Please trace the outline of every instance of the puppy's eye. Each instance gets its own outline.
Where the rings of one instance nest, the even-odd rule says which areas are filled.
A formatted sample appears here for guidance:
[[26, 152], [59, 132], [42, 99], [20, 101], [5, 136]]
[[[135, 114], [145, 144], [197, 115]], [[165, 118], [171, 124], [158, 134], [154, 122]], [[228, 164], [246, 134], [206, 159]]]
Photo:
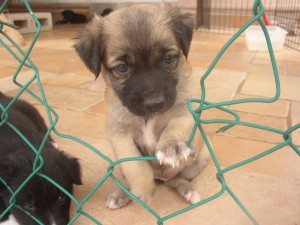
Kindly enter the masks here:
[[128, 72], [128, 67], [124, 64], [120, 64], [116, 67], [115, 68], [114, 70], [118, 73], [121, 74], [127, 74]]
[[175, 63], [177, 59], [176, 56], [171, 55], [167, 55], [166, 57], [165, 55], [164, 62], [164, 63], [170, 65], [168, 64], [172, 64]]
[[57, 200], [60, 205], [64, 204], [66, 201], [67, 197], [65, 195], [61, 195], [57, 197], [59, 198]]
[[33, 213], [36, 211], [36, 207], [34, 205], [27, 203], [28, 204], [24, 204], [23, 207], [26, 211], [32, 214]]

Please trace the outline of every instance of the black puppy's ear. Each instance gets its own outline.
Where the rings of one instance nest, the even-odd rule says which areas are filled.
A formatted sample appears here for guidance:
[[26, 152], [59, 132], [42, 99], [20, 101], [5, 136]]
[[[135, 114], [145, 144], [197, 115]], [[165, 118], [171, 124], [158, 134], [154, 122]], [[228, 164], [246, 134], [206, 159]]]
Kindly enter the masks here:
[[[10, 183], [19, 176], [20, 170], [19, 164], [26, 165], [28, 164], [28, 162], [24, 156], [17, 151], [9, 156], [8, 156], [1, 158], [0, 163], [0, 176], [8, 185], [12, 184]], [[1, 186], [0, 184], [1, 188], [5, 186]]]
[[14, 176], [15, 173], [16, 175], [17, 168], [13, 162], [7, 157], [5, 157], [1, 159], [0, 164], [0, 176], [5, 182], [9, 182], [9, 179]]
[[161, 7], [163, 11], [165, 11], [167, 15], [168, 18], [171, 18], [170, 23], [170, 25], [174, 32], [177, 40], [181, 47], [183, 53], [186, 58], [187, 58], [189, 52], [190, 46], [192, 40], [194, 28], [194, 21], [191, 14], [181, 12], [179, 8], [170, 4], [164, 3], [162, 3]]
[[80, 165], [78, 161], [78, 159], [74, 158], [69, 158], [68, 156], [68, 159], [65, 165], [66, 165], [66, 168], [69, 175], [72, 180], [73, 183], [77, 185], [82, 185], [81, 174], [81, 169]]
[[82, 60], [88, 68], [96, 77], [96, 78], [99, 76], [101, 68], [101, 42], [102, 37], [101, 33], [102, 27], [102, 18], [98, 16], [95, 15], [93, 19], [79, 35], [77, 38], [77, 41], [74, 47], [76, 51]]

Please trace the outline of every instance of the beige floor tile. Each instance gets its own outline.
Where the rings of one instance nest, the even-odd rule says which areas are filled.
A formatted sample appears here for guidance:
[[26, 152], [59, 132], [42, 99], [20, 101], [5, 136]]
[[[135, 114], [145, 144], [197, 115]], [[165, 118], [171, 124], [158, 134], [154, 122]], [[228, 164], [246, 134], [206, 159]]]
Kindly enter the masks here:
[[[299, 198], [299, 192], [295, 188], [299, 180], [294, 181], [279, 179], [267, 176], [260, 176], [252, 173], [248, 176], [239, 176], [231, 178], [228, 176], [227, 183], [230, 187], [252, 214], [259, 224], [291, 224], [298, 223], [300, 213], [294, 211], [298, 204], [295, 198]], [[238, 220], [233, 219], [232, 222], [238, 222]], [[286, 193], [290, 191], [290, 195]], [[246, 224], [241, 222], [238, 224]], [[231, 222], [227, 223], [231, 225]]]
[[[257, 52], [247, 50], [245, 43], [245, 39], [243, 36], [239, 38], [228, 48], [220, 59], [215, 68], [224, 69], [238, 71], [258, 73], [268, 73], [272, 74], [273, 72], [270, 61], [269, 57], [261, 59], [257, 59]], [[191, 46], [191, 54], [195, 53], [200, 54], [204, 52], [206, 53], [201, 55], [204, 57], [208, 57], [210, 62], [215, 58], [225, 43], [229, 40], [230, 36], [222, 35], [215, 35], [215, 37], [206, 37], [207, 34], [201, 36], [201, 33], [196, 36], [200, 39], [200, 41], [203, 37], [207, 44], [203, 44], [205, 41], [194, 42], [194, 45]], [[278, 67], [280, 74], [285, 74], [285, 64], [278, 63]], [[253, 66], [252, 61], [258, 65]], [[261, 63], [264, 59], [265, 63]], [[261, 62], [257, 64], [258, 60]], [[202, 45], [198, 43], [203, 43]]]
[[[276, 65], [278, 69], [280, 77], [281, 76], [285, 76], [287, 73], [287, 62], [285, 61], [276, 60]], [[263, 65], [265, 66], [272, 67], [272, 64], [270, 59], [255, 58], [252, 63], [252, 64], [257, 65]]]
[[190, 51], [188, 60], [190, 65], [192, 66], [205, 68], [209, 66], [211, 63], [214, 57], [214, 56], [212, 53], [210, 56], [206, 54], [204, 57], [201, 53], [195, 53], [191, 52]]
[[[197, 45], [196, 44], [191, 46], [191, 49], [189, 55], [189, 60], [193, 62], [194, 63], [199, 63], [204, 62], [208, 63], [208, 67], [211, 64], [216, 57], [221, 48], [221, 46], [219, 46], [212, 50], [213, 49], [208, 49], [207, 46]], [[229, 50], [224, 53], [224, 54], [219, 61], [222, 64], [230, 63], [239, 64], [239, 63], [248, 64], [252, 61], [256, 53], [251, 52], [244, 50], [237, 51], [233, 50], [229, 51]], [[211, 46], [210, 43], [209, 46]]]
[[[240, 49], [239, 51], [235, 51], [233, 50], [229, 51], [229, 50], [225, 52], [220, 61], [226, 63], [226, 62], [230, 63], [233, 61], [237, 64], [241, 63], [245, 64], [250, 63], [252, 62], [256, 54], [257, 53], [250, 52], [246, 50], [242, 50]], [[235, 60], [232, 60], [233, 59]]]
[[[299, 165], [300, 161], [300, 157], [288, 146], [278, 150], [273, 153], [255, 161], [245, 165], [239, 168], [239, 169], [243, 171], [263, 174], [272, 176], [283, 179], [300, 180], [300, 169]], [[220, 135], [216, 135], [212, 138], [213, 148], [221, 166], [225, 168], [232, 165], [250, 158], [267, 150], [272, 148], [277, 145], [258, 141], [247, 140], [233, 137], [228, 137]]]
[[[259, 74], [267, 74], [271, 76], [273, 75], [273, 70], [271, 66], [267, 65], [256, 65], [249, 63], [237, 63], [229, 58], [227, 59], [229, 60], [220, 60], [216, 66], [216, 68], [220, 69], [224, 69], [236, 71], [243, 71], [248, 73]], [[279, 74], [284, 74], [285, 72], [285, 68], [279, 67], [278, 68]]]
[[16, 68], [16, 70], [19, 65], [19, 64], [20, 63], [15, 60], [14, 59], [11, 55], [8, 55], [5, 50], [2, 50], [4, 49], [0, 47], [1, 56], [0, 67], [0, 68], [11, 67]]
[[[80, 32], [85, 25], [86, 24], [76, 24], [60, 25], [54, 24], [53, 30], [41, 32], [37, 41], [38, 42], [44, 40], [62, 39], [66, 39], [66, 38], [70, 39], [75, 38], [78, 33], [79, 32]], [[32, 41], [32, 40], [35, 34], [33, 33], [27, 33], [22, 35], [24, 36], [27, 42]]]
[[84, 112], [90, 113], [104, 115], [108, 114], [107, 113], [107, 104], [105, 100], [97, 104], [96, 105], [89, 108]]
[[[241, 90], [242, 95], [243, 94], [254, 95], [260, 96], [271, 97], [275, 96], [275, 83], [274, 78], [272, 75], [262, 74], [248, 74], [247, 78]], [[280, 77], [281, 87], [281, 94], [280, 98], [283, 99], [291, 100], [300, 101], [299, 89], [300, 87], [300, 78], [291, 76], [282, 76]]]
[[[220, 40], [216, 40], [216, 43], [210, 42], [214, 40], [207, 40], [202, 38], [200, 34], [200, 36], [198, 40], [193, 40], [190, 47], [190, 52], [193, 53], [199, 53], [199, 54], [204, 52], [208, 54], [208, 56], [214, 57], [220, 50], [225, 42], [226, 41]], [[211, 44], [212, 43], [214, 44]]]
[[[225, 132], [227, 136], [228, 135], [235, 137], [247, 138], [248, 139], [257, 140], [274, 143], [279, 143], [283, 141], [283, 139], [282, 135], [272, 132], [259, 129], [242, 126], [236, 126], [231, 129]], [[243, 121], [274, 128], [284, 131], [288, 128], [287, 127], [286, 120], [283, 118], [278, 118], [274, 117], [257, 115], [248, 113], [238, 113], [241, 117], [241, 121]]]
[[215, 34], [217, 35], [212, 35], [209, 33], [199, 31], [195, 31], [193, 37], [194, 37], [193, 42], [194, 43], [205, 43], [210, 49], [223, 47], [224, 44], [229, 40], [231, 36], [229, 35], [221, 35]]
[[5, 68], [4, 66], [1, 70], [0, 79], [4, 77], [9, 77], [7, 76], [11, 77], [13, 76], [17, 69], [17, 68], [5, 66]]
[[[30, 55], [31, 60], [32, 60], [39, 69], [45, 71], [49, 71], [59, 73], [72, 72], [78, 74], [87, 75], [91, 76], [91, 74], [85, 66], [83, 62], [80, 61], [79, 57], [76, 53], [74, 49], [66, 49], [68, 50], [60, 49], [54, 49], [36, 48], [38, 49], [34, 49]], [[58, 62], [64, 62], [62, 63], [56, 63]]]
[[[238, 125], [224, 132], [224, 135], [232, 137], [249, 139], [273, 143], [280, 143], [284, 140], [281, 134], [280, 134], [256, 128], [246, 126]], [[287, 129], [286, 121], [284, 118], [280, 118], [254, 114], [241, 112], [237, 114], [239, 114], [241, 121], [255, 124], [262, 125], [278, 129], [284, 131]], [[219, 119], [223, 119], [236, 120], [231, 114], [227, 114], [219, 110], [213, 109], [209, 109], [204, 112], [201, 118], [206, 120]], [[205, 125], [205, 130], [209, 133], [214, 133], [218, 131], [222, 127], [226, 126], [228, 124], [215, 123], [211, 123], [213, 124]]]
[[[101, 101], [101, 98], [99, 97], [99, 93], [83, 89], [79, 89], [73, 88], [63, 87], [47, 85], [43, 85], [43, 89], [49, 105], [54, 107], [76, 111], [84, 111], [90, 107], [95, 105]], [[33, 104], [38, 102], [28, 94], [24, 94], [22, 97]], [[32, 85], [30, 88], [31, 91], [35, 93], [41, 97], [39, 89], [37, 85]], [[9, 92], [9, 95], [13, 95], [17, 92]]]
[[300, 65], [299, 63], [289, 62], [287, 64], [287, 75], [290, 76], [300, 77]]
[[63, 39], [38, 39], [38, 40], [35, 45], [35, 50], [37, 50], [40, 48], [52, 49], [67, 50], [72, 49], [72, 47], [74, 44], [74, 40], [73, 40], [70, 38], [65, 38]]
[[[23, 86], [27, 84], [31, 79], [34, 79], [30, 86], [38, 84], [37, 83], [37, 78], [36, 80], [37, 74], [32, 70], [28, 70], [25, 72], [21, 72], [17, 75], [16, 80], [19, 84]], [[20, 87], [13, 82], [13, 77], [11, 76], [7, 76], [1, 79], [0, 80], [0, 90], [4, 92], [8, 92], [13, 91], [20, 90]], [[39, 71], [39, 76], [42, 83], [42, 84], [48, 80], [54, 78], [57, 74], [51, 72]]]
[[81, 85], [80, 84], [80, 88], [83, 88], [89, 90], [98, 92], [103, 94], [103, 97], [106, 89], [106, 87], [105, 82], [103, 78], [100, 73], [98, 78], [93, 77], [92, 80]]
[[[229, 109], [232, 109], [238, 111], [263, 115], [269, 115], [273, 117], [280, 117], [285, 118], [287, 117], [289, 112], [290, 104], [288, 101], [284, 100], [279, 100], [273, 103], [250, 103], [238, 104], [229, 106]], [[258, 98], [258, 96], [253, 96], [237, 94], [234, 98], [235, 100], [240, 99]]]
[[65, 72], [67, 73], [55, 74], [55, 76], [51, 79], [49, 79], [41, 82], [46, 85], [50, 85], [54, 86], [67, 87], [78, 88], [85, 83], [89, 82], [90, 81], [94, 81], [94, 79], [92, 76], [82, 75], [70, 72]]
[[[245, 80], [246, 74], [242, 72], [237, 72], [231, 71], [214, 69], [205, 80], [206, 94], [206, 100], [212, 102], [227, 101], [232, 99], [240, 84]], [[201, 77], [206, 73], [205, 69], [197, 67], [193, 67], [192, 82], [193, 88], [195, 92], [195, 96], [200, 96], [201, 91], [200, 82]]]
[[[300, 62], [299, 54], [296, 50], [290, 49], [286, 47], [284, 47], [282, 51], [276, 51], [274, 52], [276, 61], [277, 60], [283, 61], [296, 62]], [[258, 51], [257, 58], [269, 59], [269, 53], [267, 52], [259, 52]]]
[[[105, 123], [106, 116], [102, 115], [93, 115], [81, 112], [77, 112], [66, 109], [62, 109], [54, 107], [52, 107], [58, 115], [59, 119], [55, 127], [60, 132], [64, 134], [73, 136], [87, 142], [88, 140], [93, 139], [100, 139], [107, 138], [104, 125]], [[46, 110], [44, 106], [36, 105], [36, 106], [43, 116], [48, 126], [50, 125]], [[51, 115], [54, 121], [55, 119], [54, 115]]]
[[[292, 102], [291, 107], [291, 121], [292, 125], [296, 125], [296, 124], [300, 123], [300, 102]], [[300, 146], [300, 128], [296, 130], [292, 133], [293, 142], [297, 145]]]

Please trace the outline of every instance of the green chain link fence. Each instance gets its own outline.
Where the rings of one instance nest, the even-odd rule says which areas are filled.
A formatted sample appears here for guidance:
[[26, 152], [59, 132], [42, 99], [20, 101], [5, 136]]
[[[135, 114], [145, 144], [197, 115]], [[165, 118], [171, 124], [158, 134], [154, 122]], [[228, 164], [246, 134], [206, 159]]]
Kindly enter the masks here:
[[[68, 224], [73, 224], [79, 216], [85, 216], [93, 223], [101, 225], [101, 221], [98, 221], [82, 209], [84, 205], [105, 181], [110, 178], [126, 192], [129, 196], [152, 214], [157, 220], [157, 225], [163, 225], [167, 220], [192, 209], [198, 207], [219, 197], [226, 192], [229, 194], [254, 224], [258, 223], [226, 183], [224, 175], [227, 172], [252, 162], [288, 145], [300, 156], [300, 151], [292, 141], [291, 133], [300, 127], [300, 123], [286, 130], [282, 130], [253, 123], [245, 122], [241, 121], [239, 115], [234, 111], [225, 107], [229, 105], [253, 102], [271, 103], [277, 101], [280, 95], [280, 84], [278, 72], [272, 47], [268, 32], [261, 18], [264, 12], [264, 7], [260, 0], [255, 0], [253, 7], [253, 17], [245, 25], [240, 28], [224, 46], [217, 55], [200, 81], [201, 91], [201, 95], [200, 99], [189, 99], [187, 103], [188, 108], [194, 118], [195, 122], [188, 141], [190, 145], [192, 141], [195, 133], [199, 129], [208, 148], [217, 170], [216, 178], [221, 184], [221, 190], [217, 193], [195, 204], [189, 206], [163, 217], [162, 217], [123, 186], [121, 182], [113, 175], [114, 167], [121, 163], [138, 160], [156, 160], [156, 157], [145, 157], [125, 158], [114, 161], [90, 145], [75, 137], [60, 133], [56, 130], [55, 126], [59, 118], [56, 112], [48, 105], [39, 76], [39, 71], [35, 64], [30, 60], [29, 56], [39, 35], [41, 30], [41, 26], [37, 18], [33, 12], [27, 0], [23, 0], [25, 5], [37, 25], [37, 31], [27, 51], [25, 53], [3, 30], [4, 25], [17, 29], [15, 25], [0, 21], [0, 44], [19, 62], [19, 66], [13, 77], [13, 81], [20, 89], [11, 102], [5, 108], [0, 102], [0, 107], [3, 112], [0, 119], [0, 126], [6, 123], [13, 130], [25, 141], [36, 154], [36, 158], [34, 163], [32, 172], [17, 190], [13, 191], [0, 176], [0, 180], [11, 191], [10, 206], [0, 216], [1, 219], [12, 207], [16, 207], [28, 213], [16, 204], [15, 198], [22, 189], [33, 176], [39, 176], [47, 180], [64, 192], [73, 202], [77, 206], [75, 215]], [[250, 98], [214, 103], [209, 102], [205, 100], [206, 96], [205, 81], [219, 60], [227, 49], [248, 27], [256, 21], [260, 24], [266, 39], [273, 70], [276, 87], [276, 92], [274, 98]], [[70, 139], [82, 145], [104, 159], [109, 163], [106, 174], [81, 201], [77, 199], [54, 181], [54, 180], [39, 172], [43, 165], [43, 159], [41, 155], [43, 147], [51, 132], [62, 138]], [[250, 127], [280, 134], [283, 138], [283, 142], [259, 154], [223, 169], [221, 167], [209, 142], [206, 134], [203, 128], [203, 124], [217, 124], [215, 123], [227, 124], [216, 132], [224, 132], [236, 125]], [[22, 94], [23, 92], [27, 92], [45, 107], [50, 125], [48, 130], [39, 148], [37, 150], [16, 127], [9, 122], [9, 118], [7, 113], [9, 109]], [[211, 108], [215, 108], [234, 116], [235, 120], [216, 119], [206, 120], [201, 119], [202, 112]], [[24, 86], [17, 81], [18, 74], [23, 67], [27, 67], [33, 71], [33, 75]], [[37, 81], [41, 98], [28, 89], [29, 86], [33, 81]], [[9, 0], [5, 0], [0, 9], [1, 14], [7, 6]], [[13, 44], [16, 50], [14, 50], [3, 41], [3, 37]], [[43, 224], [35, 218], [31, 216], [38, 224]], [[198, 107], [195, 110], [195, 103]]]

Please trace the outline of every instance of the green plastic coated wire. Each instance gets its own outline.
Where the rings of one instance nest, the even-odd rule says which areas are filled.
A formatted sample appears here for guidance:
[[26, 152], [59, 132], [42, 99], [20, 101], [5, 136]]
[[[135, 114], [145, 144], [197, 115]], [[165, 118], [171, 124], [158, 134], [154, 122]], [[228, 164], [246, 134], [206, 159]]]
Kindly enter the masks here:
[[[1, 219], [11, 208], [16, 207], [22, 210], [34, 219], [37, 223], [42, 225], [42, 223], [16, 204], [16, 197], [19, 193], [33, 176], [39, 176], [56, 186], [68, 196], [77, 205], [75, 214], [68, 224], [73, 224], [81, 216], [87, 217], [91, 223], [101, 225], [101, 221], [98, 221], [82, 209], [84, 205], [106, 180], [110, 178], [135, 201], [143, 207], [156, 218], [158, 225], [163, 225], [165, 221], [200, 206], [221, 196], [226, 192], [228, 193], [254, 224], [259, 224], [225, 182], [225, 173], [252, 162], [274, 152], [288, 145], [300, 156], [300, 151], [292, 141], [291, 133], [300, 128], [300, 124], [297, 124], [286, 131], [249, 122], [241, 121], [239, 115], [233, 110], [226, 108], [226, 106], [237, 104], [242, 104], [252, 102], [271, 103], [279, 99], [280, 93], [280, 82], [276, 63], [269, 35], [266, 27], [261, 19], [264, 12], [264, 7], [260, 0], [255, 0], [253, 6], [253, 17], [233, 35], [219, 52], [205, 73], [200, 80], [201, 94], [199, 99], [192, 98], [187, 101], [187, 107], [194, 119], [195, 123], [188, 140], [188, 144], [192, 143], [195, 133], [199, 130], [207, 146], [213, 161], [217, 170], [216, 179], [221, 183], [221, 189], [215, 194], [197, 203], [162, 217], [132, 193], [114, 176], [113, 172], [116, 165], [132, 161], [143, 160], [156, 160], [156, 157], [136, 157], [119, 159], [115, 162], [94, 147], [75, 137], [61, 133], [54, 128], [59, 119], [57, 113], [49, 106], [40, 80], [39, 71], [35, 64], [30, 60], [29, 56], [41, 31], [41, 27], [40, 23], [29, 5], [28, 0], [24, 0], [24, 4], [37, 25], [37, 30], [27, 51], [25, 53], [3, 30], [4, 25], [16, 29], [19, 27], [0, 20], [0, 44], [19, 62], [19, 66], [13, 76], [13, 81], [20, 89], [11, 102], [5, 108], [0, 102], [0, 108], [2, 112], [0, 116], [0, 126], [6, 124], [20, 136], [36, 155], [35, 161], [32, 170], [32, 172], [17, 190], [13, 191], [0, 176], [0, 181], [7, 187], [11, 194], [8, 208], [0, 215]], [[266, 40], [272, 65], [276, 90], [273, 98], [248, 98], [214, 103], [206, 101], [206, 92], [205, 81], [229, 46], [252, 24], [257, 21], [260, 25]], [[62, 138], [70, 139], [82, 145], [87, 149], [92, 151], [108, 163], [107, 172], [81, 201], [67, 191], [56, 182], [47, 176], [39, 172], [44, 163], [41, 153], [46, 142], [51, 132]], [[215, 124], [218, 123], [226, 125], [216, 132], [223, 132], [235, 126], [242, 126], [265, 130], [279, 134], [283, 136], [283, 142], [263, 152], [252, 157], [222, 169], [203, 128], [203, 124]], [[37, 150], [16, 127], [11, 124], [7, 113], [9, 109], [14, 103], [24, 92], [27, 92], [41, 104], [45, 107], [50, 125], [48, 130], [40, 146]], [[202, 119], [202, 112], [211, 108], [215, 108], [231, 115], [235, 118], [234, 120], [216, 119], [206, 120]], [[32, 70], [33, 75], [25, 85], [18, 82], [18, 75], [23, 66]], [[38, 83], [40, 97], [35, 94], [28, 88], [34, 80]], [[5, 0], [0, 9], [1, 14], [7, 6], [9, 0]], [[2, 39], [8, 40], [15, 48], [15, 50], [8, 46]], [[196, 109], [191, 106], [198, 105]]]

